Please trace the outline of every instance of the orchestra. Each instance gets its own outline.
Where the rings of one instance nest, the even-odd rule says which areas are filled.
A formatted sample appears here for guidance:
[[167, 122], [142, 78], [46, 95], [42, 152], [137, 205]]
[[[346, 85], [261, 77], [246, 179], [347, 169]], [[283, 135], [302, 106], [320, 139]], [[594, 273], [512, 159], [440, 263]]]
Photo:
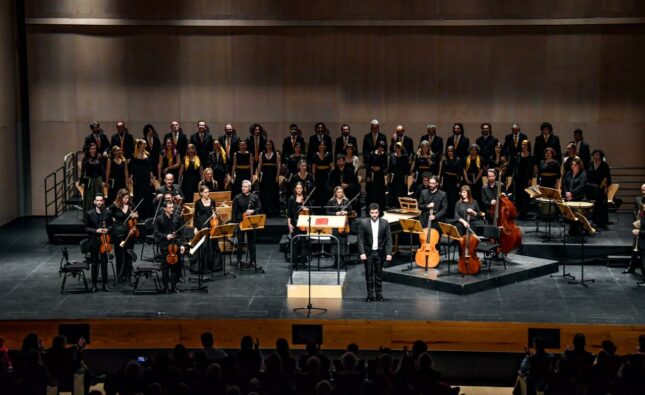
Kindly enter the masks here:
[[[177, 231], [188, 218], [194, 234], [208, 226], [218, 204], [208, 196], [213, 191], [230, 191], [231, 223], [240, 224], [246, 216], [262, 213], [283, 221], [291, 238], [306, 231], [297, 227], [298, 218], [312, 206], [316, 214], [349, 215], [348, 226], [372, 204], [388, 210], [399, 209], [399, 198], [411, 198], [418, 203], [420, 225], [440, 230], [440, 223], [454, 224], [462, 235], [486, 223], [491, 224], [500, 193], [517, 208], [518, 219], [528, 219], [533, 203], [527, 189], [540, 187], [559, 190], [564, 202], [591, 202], [594, 207], [589, 219], [596, 227], [605, 228], [608, 223], [607, 193], [612, 183], [609, 165], [602, 150], [596, 149], [585, 159], [590, 146], [582, 139], [582, 129], [576, 129], [562, 158], [560, 140], [550, 123], [542, 123], [533, 148], [517, 123], [511, 125], [511, 131], [501, 142], [492, 133], [492, 124], [481, 123], [481, 136], [471, 145], [461, 123], [454, 123], [445, 145], [435, 124], [429, 123], [416, 145], [401, 124], [390, 133], [382, 133], [379, 120], [373, 119], [363, 139], [361, 154], [349, 124], [341, 125], [338, 138], [332, 139], [324, 123], [317, 123], [307, 145], [297, 124], [292, 123], [279, 151], [267, 130], [257, 123], [250, 125], [248, 137], [239, 136], [232, 124], [224, 124], [224, 133], [216, 139], [205, 121], [198, 121], [196, 131], [188, 139], [177, 121], [171, 122], [169, 132], [160, 140], [152, 124], [145, 125], [140, 139], [133, 138], [121, 120], [116, 125], [117, 132], [108, 140], [97, 121], [90, 124], [91, 134], [85, 138], [79, 189], [83, 191], [83, 206], [93, 262], [98, 262], [91, 279], [95, 291], [99, 267], [102, 275], [108, 254], [99, 254], [100, 237], [107, 233], [112, 239], [119, 281], [129, 282], [132, 271], [132, 244], [126, 219], [155, 218], [155, 232], [161, 253], [164, 291], [176, 293], [181, 270], [167, 259], [181, 258], [184, 249]], [[248, 245], [249, 265], [256, 265], [255, 232], [237, 227], [237, 263], [242, 266], [242, 245]], [[199, 265], [211, 271], [222, 270], [222, 256], [218, 242], [207, 242]], [[294, 268], [307, 262], [304, 239], [298, 238], [292, 258]], [[110, 290], [103, 275], [103, 289]], [[192, 209], [193, 194], [199, 195]]]

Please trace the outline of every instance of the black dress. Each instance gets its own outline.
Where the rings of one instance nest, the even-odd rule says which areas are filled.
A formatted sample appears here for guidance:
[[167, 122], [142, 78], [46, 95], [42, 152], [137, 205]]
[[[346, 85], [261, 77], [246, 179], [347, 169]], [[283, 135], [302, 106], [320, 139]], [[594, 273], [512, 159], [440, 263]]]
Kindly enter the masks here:
[[469, 160], [470, 156], [468, 156], [464, 161], [467, 179], [473, 184], [468, 184], [471, 189], [472, 196], [477, 202], [481, 202], [481, 197], [482, 185], [481, 178], [476, 180], [476, 178], [483, 166], [481, 159], [480, 158], [478, 166], [477, 159], [473, 159]]
[[291, 178], [289, 185], [289, 196], [293, 195], [293, 190], [297, 183], [301, 183], [304, 188], [303, 193], [305, 197], [309, 195], [315, 184], [312, 175], [308, 172], [304, 179], [302, 179], [299, 173], [295, 173]]
[[547, 161], [542, 159], [539, 164], [538, 169], [539, 185], [543, 187], [551, 188], [555, 188], [558, 180], [561, 176], [561, 169], [560, 164], [555, 160]]
[[[478, 202], [473, 199], [471, 201], [467, 202], [460, 201], [456, 202], [455, 207], [454, 219], [457, 220], [456, 225], [459, 231], [460, 235], [464, 235], [466, 230], [465, 226], [458, 220], [461, 219], [468, 220], [468, 216], [467, 209], [473, 209], [476, 213], [480, 213], [480, 208]], [[480, 216], [472, 216], [471, 214], [469, 223], [473, 231], [477, 225], [483, 225], [484, 223]]]
[[372, 152], [369, 157], [368, 161], [369, 165], [367, 174], [366, 187], [366, 205], [368, 208], [371, 203], [377, 203], [382, 211], [386, 209], [386, 199], [385, 176], [388, 172], [388, 156], [385, 152], [379, 155], [377, 152]]
[[241, 191], [242, 182], [245, 180], [251, 181], [251, 172], [250, 161], [251, 155], [248, 151], [244, 153], [239, 151], [234, 154], [234, 158], [236, 158], [235, 180], [232, 189], [232, 196], [237, 196]]
[[462, 161], [458, 158], [451, 159], [445, 158], [443, 162], [441, 178], [442, 176], [442, 189], [447, 193], [448, 207], [447, 217], [453, 216], [455, 208], [455, 205], [459, 197], [459, 191], [462, 172]]
[[406, 155], [397, 156], [393, 152], [390, 156], [388, 171], [392, 176], [389, 186], [389, 206], [395, 208], [399, 207], [398, 197], [408, 197], [408, 190], [405, 178], [409, 173], [410, 168], [409, 159]]
[[101, 156], [92, 157], [88, 156], [83, 159], [81, 177], [81, 183], [84, 187], [83, 208], [84, 216], [91, 209], [94, 207], [94, 199], [97, 193], [103, 193], [103, 183], [105, 175], [105, 163]]
[[225, 184], [225, 180], [227, 172], [227, 165], [225, 161], [225, 157], [221, 153], [217, 153], [214, 151], [209, 154], [209, 161], [208, 165], [213, 171], [213, 177], [216, 182], [217, 180], [217, 189], [213, 189], [210, 191], [224, 190]]
[[201, 165], [197, 166], [196, 160], [198, 156], [194, 156], [196, 157], [191, 160], [186, 157], [188, 160], [188, 166], [184, 161], [183, 177], [181, 187], [187, 202], [192, 203], [194, 198], [194, 194], [198, 192], [198, 185], [201, 178]]
[[[178, 152], [177, 155], [169, 154], [171, 155], [166, 155], [166, 151], [162, 151], [161, 169], [161, 173], [159, 177], [162, 181], [165, 176], [163, 172], [165, 168], [180, 163], [181, 165], [181, 157]], [[176, 168], [169, 171], [168, 172], [173, 174], [175, 181], [178, 182], [179, 178], [179, 167]]]
[[109, 207], [109, 214], [112, 220], [112, 224], [111, 233], [116, 263], [116, 269], [118, 278], [120, 282], [128, 281], [130, 279], [132, 272], [132, 260], [131, 256], [127, 251], [132, 249], [134, 242], [134, 237], [130, 238], [124, 247], [120, 247], [120, 243], [127, 238], [128, 230], [126, 221], [131, 212], [132, 208], [130, 205], [127, 211], [125, 212], [114, 204]]
[[416, 174], [412, 189], [412, 190], [417, 191], [418, 186], [422, 184], [422, 177], [424, 173], [436, 174], [436, 170], [433, 162], [431, 156], [425, 156], [417, 155], [414, 161], [414, 167]]
[[122, 160], [120, 164], [111, 159], [110, 162], [110, 178], [108, 181], [108, 187], [109, 185], [107, 204], [111, 204], [116, 197], [117, 192], [121, 189], [126, 188], [126, 180], [125, 173], [126, 165], [125, 160]]
[[594, 200], [593, 221], [597, 226], [606, 226], [609, 222], [608, 218], [607, 189], [611, 183], [611, 178], [610, 169], [607, 163], [603, 161], [601, 161], [597, 168], [592, 160], [588, 165], [587, 174], [587, 198]]
[[263, 209], [267, 216], [276, 216], [279, 211], [279, 188], [278, 183], [276, 180], [278, 174], [277, 159], [277, 155], [275, 151], [269, 159], [265, 151], [261, 154], [262, 166], [262, 178], [260, 184], [260, 197]]
[[291, 154], [287, 159], [286, 165], [289, 175], [293, 175], [298, 172], [298, 165], [301, 160], [305, 159], [305, 156], [301, 154], [297, 155], [298, 154]]
[[316, 190], [314, 194], [316, 205], [324, 206], [331, 195], [331, 193], [328, 189], [328, 179], [333, 161], [330, 153], [326, 152], [322, 160], [317, 152], [313, 157], [313, 162], [316, 166], [315, 175], [315, 182]]
[[135, 157], [129, 162], [129, 173], [133, 180], [133, 202], [136, 204], [143, 199], [143, 201], [137, 210], [140, 220], [144, 220], [153, 216], [153, 189], [150, 183], [150, 179], [152, 170], [150, 158], [146, 158], [142, 159]]
[[519, 217], [521, 219], [525, 218], [528, 212], [530, 200], [529, 196], [524, 190], [529, 186], [534, 175], [534, 170], [535, 164], [533, 155], [522, 156], [520, 154], [517, 159], [512, 190], [515, 196]]
[[[299, 234], [302, 234], [306, 232], [300, 230], [297, 226], [298, 219], [300, 214], [300, 207], [302, 206], [302, 202], [297, 202], [296, 197], [292, 195], [287, 201], [287, 214], [294, 228], [290, 235], [292, 238]], [[302, 237], [293, 238], [293, 252], [291, 257], [291, 262], [293, 265], [297, 265], [301, 263], [306, 263], [306, 254], [304, 248], [304, 240]], [[303, 203], [306, 196], [304, 194], [303, 199]]]
[[[218, 271], [222, 269], [221, 261], [219, 253], [219, 247], [216, 239], [212, 239], [208, 236], [205, 235], [206, 239], [200, 250], [202, 252], [196, 253], [196, 259], [191, 260], [191, 271], [198, 272], [200, 268], [199, 264], [201, 259], [201, 268], [206, 272]], [[195, 204], [195, 215], [194, 226], [199, 230], [210, 227], [208, 221], [212, 214], [215, 202], [211, 200], [208, 206], [204, 205], [201, 198]]]

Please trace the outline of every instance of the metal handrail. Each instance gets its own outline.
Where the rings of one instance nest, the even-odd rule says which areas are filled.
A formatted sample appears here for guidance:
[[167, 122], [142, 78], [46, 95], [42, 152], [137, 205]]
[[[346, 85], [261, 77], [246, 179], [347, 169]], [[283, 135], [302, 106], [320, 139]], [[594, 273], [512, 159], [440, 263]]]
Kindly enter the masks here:
[[76, 183], [79, 179], [79, 171], [77, 162], [78, 152], [70, 152], [63, 157], [63, 165], [55, 170], [44, 178], [45, 206], [45, 212], [46, 222], [48, 223], [58, 216], [68, 208], [68, 204], [78, 193], [76, 187]]

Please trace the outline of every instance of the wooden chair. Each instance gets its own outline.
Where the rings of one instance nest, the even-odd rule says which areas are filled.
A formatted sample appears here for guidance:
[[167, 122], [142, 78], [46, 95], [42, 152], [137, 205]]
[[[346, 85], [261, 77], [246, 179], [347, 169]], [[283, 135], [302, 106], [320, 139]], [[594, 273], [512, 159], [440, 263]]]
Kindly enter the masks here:
[[615, 214], [616, 218], [616, 222], [618, 222], [620, 217], [618, 214], [618, 210], [622, 204], [622, 199], [614, 199], [621, 185], [617, 183], [613, 183], [608, 187], [607, 194], [608, 211]]

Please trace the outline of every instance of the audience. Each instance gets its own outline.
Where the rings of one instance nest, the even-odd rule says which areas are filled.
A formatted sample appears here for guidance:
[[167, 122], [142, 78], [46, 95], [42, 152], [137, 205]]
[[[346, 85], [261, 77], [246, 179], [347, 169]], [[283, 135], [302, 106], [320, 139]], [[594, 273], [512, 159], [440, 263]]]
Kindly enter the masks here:
[[[320, 345], [311, 339], [298, 359], [294, 358], [286, 339], [277, 339], [274, 351], [263, 357], [258, 339], [247, 336], [242, 337], [239, 351], [230, 353], [214, 348], [213, 333], [207, 332], [201, 335], [202, 349], [191, 352], [182, 344], [177, 344], [171, 352], [160, 352], [149, 362], [144, 358], [129, 360], [105, 377], [104, 390], [107, 395], [228, 395], [243, 394], [274, 395], [291, 394], [332, 395], [355, 394], [447, 394], [459, 394], [459, 387], [452, 387], [442, 379], [441, 373], [433, 367], [433, 359], [426, 342], [418, 340], [398, 359], [389, 348], [381, 348], [373, 358], [361, 360], [359, 345], [350, 343], [340, 358], [332, 360], [322, 352]], [[622, 357], [616, 354], [616, 345], [608, 340], [602, 342], [600, 351], [595, 356], [586, 349], [586, 340], [584, 334], [576, 334], [573, 339], [573, 348], [556, 355], [546, 351], [545, 341], [537, 336], [533, 341], [535, 351], [526, 355], [520, 366], [518, 383], [513, 394], [521, 394], [519, 382], [525, 382], [526, 394], [565, 395], [645, 394], [645, 335], [640, 336], [637, 351]], [[23, 394], [45, 395], [48, 386], [58, 386], [59, 390], [71, 390], [74, 374], [84, 369], [82, 341], [68, 348], [65, 337], [57, 336], [53, 339], [51, 348], [45, 350], [38, 336], [32, 333], [25, 337], [21, 350], [12, 355], [0, 339], [0, 390], [4, 395]], [[93, 395], [99, 395], [95, 391], [87, 393]]]

